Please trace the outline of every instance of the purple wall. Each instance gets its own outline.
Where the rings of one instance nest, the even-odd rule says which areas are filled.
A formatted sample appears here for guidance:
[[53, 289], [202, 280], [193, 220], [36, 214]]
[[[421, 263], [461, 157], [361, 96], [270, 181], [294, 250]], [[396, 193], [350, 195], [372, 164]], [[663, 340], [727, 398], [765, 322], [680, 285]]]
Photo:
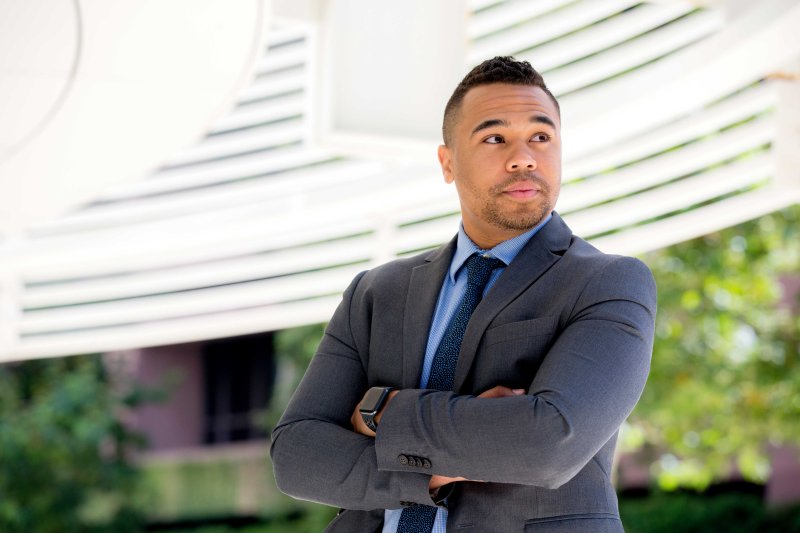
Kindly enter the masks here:
[[183, 344], [149, 348], [124, 352], [129, 361], [132, 377], [144, 385], [158, 386], [166, 382], [171, 384], [167, 401], [163, 403], [148, 404], [136, 410], [132, 417], [132, 423], [136, 428], [147, 436], [149, 443], [148, 451], [161, 451], [202, 446], [203, 408], [203, 376], [201, 351], [202, 343]]

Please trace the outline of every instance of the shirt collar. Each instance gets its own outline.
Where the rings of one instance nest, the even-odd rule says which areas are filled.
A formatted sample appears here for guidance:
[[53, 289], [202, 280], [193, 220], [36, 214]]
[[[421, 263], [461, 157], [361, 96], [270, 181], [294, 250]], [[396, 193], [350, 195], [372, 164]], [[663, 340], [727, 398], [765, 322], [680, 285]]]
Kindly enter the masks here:
[[478, 247], [469, 237], [464, 230], [462, 221], [459, 227], [455, 252], [452, 259], [449, 271], [449, 275], [452, 282], [455, 282], [455, 277], [458, 271], [469, 257], [475, 253], [486, 254], [501, 260], [508, 266], [525, 245], [552, 217], [552, 213], [535, 227], [530, 230], [511, 239], [502, 242], [498, 244], [490, 250], [484, 250]]

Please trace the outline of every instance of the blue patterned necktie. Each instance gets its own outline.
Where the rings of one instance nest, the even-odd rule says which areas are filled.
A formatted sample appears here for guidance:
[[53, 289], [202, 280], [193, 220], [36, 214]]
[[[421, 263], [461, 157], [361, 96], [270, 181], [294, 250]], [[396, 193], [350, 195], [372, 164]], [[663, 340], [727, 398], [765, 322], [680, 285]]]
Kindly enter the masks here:
[[[435, 353], [428, 382], [426, 388], [447, 391], [452, 390], [454, 381], [456, 365], [463, 337], [472, 313], [480, 301], [493, 270], [505, 265], [501, 260], [474, 254], [467, 259], [466, 264], [468, 278], [465, 293], [455, 315], [451, 320]], [[415, 504], [402, 510], [396, 533], [431, 533], [438, 507]]]

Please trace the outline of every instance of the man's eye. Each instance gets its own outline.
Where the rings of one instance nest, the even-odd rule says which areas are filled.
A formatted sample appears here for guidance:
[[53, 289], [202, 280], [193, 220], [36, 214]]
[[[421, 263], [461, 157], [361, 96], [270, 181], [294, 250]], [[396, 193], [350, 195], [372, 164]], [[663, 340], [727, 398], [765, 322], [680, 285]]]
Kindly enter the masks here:
[[532, 139], [535, 142], [546, 142], [550, 140], [550, 136], [547, 134], [543, 133], [539, 133], [539, 134], [534, 135]]
[[503, 142], [504, 142], [504, 140], [502, 136], [498, 135], [492, 135], [484, 139], [484, 142], [491, 144], [499, 144]]

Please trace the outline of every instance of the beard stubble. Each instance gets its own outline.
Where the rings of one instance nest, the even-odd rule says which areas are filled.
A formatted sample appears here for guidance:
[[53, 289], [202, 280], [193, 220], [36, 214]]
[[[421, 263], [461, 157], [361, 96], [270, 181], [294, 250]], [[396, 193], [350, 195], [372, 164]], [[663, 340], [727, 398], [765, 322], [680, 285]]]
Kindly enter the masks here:
[[[484, 220], [489, 223], [503, 229], [517, 231], [525, 231], [531, 229], [540, 223], [553, 209], [554, 205], [551, 188], [543, 179], [533, 173], [524, 172], [512, 174], [507, 179], [491, 188], [488, 196], [483, 203], [482, 212]], [[505, 189], [519, 182], [528, 182], [534, 184], [540, 191], [532, 201], [516, 204], [514, 209], [503, 209], [501, 202]]]

